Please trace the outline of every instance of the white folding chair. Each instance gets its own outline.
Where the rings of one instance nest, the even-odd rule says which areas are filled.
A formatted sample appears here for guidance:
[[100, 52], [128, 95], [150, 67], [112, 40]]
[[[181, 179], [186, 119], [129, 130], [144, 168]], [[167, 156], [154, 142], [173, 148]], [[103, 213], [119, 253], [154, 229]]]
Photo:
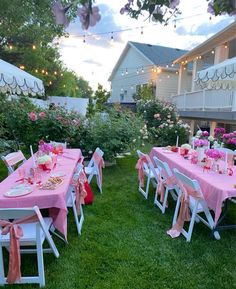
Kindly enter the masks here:
[[[36, 253], [37, 257], [38, 275], [34, 276], [24, 276], [15, 282], [18, 283], [38, 283], [41, 287], [45, 286], [45, 277], [44, 268], [43, 253], [47, 253], [52, 252], [56, 257], [60, 257], [58, 251], [49, 233], [49, 229], [52, 223], [52, 218], [43, 218], [37, 206], [31, 208], [8, 208], [0, 209], [0, 220], [5, 221], [14, 220], [14, 223], [18, 221], [19, 225], [22, 229], [23, 235], [19, 240], [20, 246], [20, 253], [27, 253], [29, 254]], [[8, 284], [7, 279], [4, 272], [3, 251], [4, 246], [9, 252], [10, 248], [10, 234], [2, 235], [2, 231], [4, 227], [0, 227], [0, 285]], [[33, 216], [36, 216], [32, 222], [26, 222], [22, 221], [22, 218]], [[43, 244], [46, 238], [50, 248], [43, 248]], [[24, 249], [22, 248], [24, 245]]]
[[[156, 191], [154, 200], [154, 204], [158, 206], [163, 214], [165, 213], [168, 197], [169, 191], [171, 194], [173, 199], [176, 201], [178, 197], [178, 187], [176, 184], [175, 178], [167, 163], [160, 160], [155, 156], [154, 155], [153, 159], [156, 166], [159, 170], [159, 184]], [[159, 197], [158, 188], [160, 184], [164, 186], [164, 192], [163, 201], [160, 199], [159, 201]], [[162, 188], [159, 189], [162, 190]], [[160, 198], [162, 197], [161, 195]]]
[[148, 155], [143, 153], [139, 150], [137, 150], [137, 153], [140, 161], [143, 157], [147, 161], [143, 162], [143, 168], [144, 176], [148, 177], [147, 178], [146, 187], [144, 192], [144, 190], [141, 186], [140, 181], [139, 184], [139, 191], [146, 199], [148, 198], [150, 182], [151, 181], [153, 185], [153, 187], [156, 187], [158, 182], [158, 178], [159, 172], [158, 168], [154, 168], [154, 166], [149, 156]]
[[[186, 189], [189, 199], [189, 208], [191, 212], [191, 216], [189, 225], [188, 230], [182, 228], [181, 232], [189, 243], [191, 239], [192, 233], [195, 221], [197, 222], [201, 221], [212, 230], [214, 229], [214, 223], [213, 219], [206, 202], [203, 195], [199, 184], [197, 180], [193, 180], [188, 177], [179, 171], [175, 167], [174, 174], [176, 178], [179, 183], [179, 192], [172, 224], [174, 226], [177, 221], [177, 216], [179, 212], [181, 203], [181, 197], [183, 193], [183, 188], [188, 188], [193, 191], [198, 193], [199, 197], [194, 197], [188, 194], [188, 189]], [[218, 231], [214, 231], [214, 236], [216, 239], [220, 239], [220, 235], [219, 235]], [[204, 213], [206, 218], [206, 219], [199, 215], [199, 213]]]
[[82, 225], [83, 227], [84, 217], [83, 208], [82, 204], [79, 204], [80, 208], [80, 216], [78, 216], [76, 205], [76, 196], [75, 189], [73, 183], [75, 183], [77, 182], [80, 175], [80, 173], [83, 169], [82, 165], [81, 163], [79, 167], [77, 167], [77, 172], [74, 174], [72, 183], [69, 188], [67, 193], [67, 197], [66, 204], [67, 202], [67, 207], [72, 207], [75, 221], [78, 234], [79, 235], [81, 235]]
[[96, 149], [92, 157], [87, 166], [84, 167], [86, 175], [88, 175], [88, 183], [90, 183], [94, 175], [95, 177], [96, 175], [97, 184], [100, 191], [102, 194], [102, 180], [101, 169], [103, 168], [99, 168], [99, 165], [101, 166], [101, 162], [100, 164], [98, 164], [96, 160], [96, 156], [101, 159], [102, 163], [103, 161], [102, 156], [103, 158], [104, 153], [100, 148], [96, 148]]
[[17, 164], [19, 165], [26, 161], [26, 159], [21, 150], [19, 150], [19, 151], [11, 153], [5, 156], [1, 156], [1, 158], [7, 167], [9, 175], [14, 172], [15, 168], [15, 167]]

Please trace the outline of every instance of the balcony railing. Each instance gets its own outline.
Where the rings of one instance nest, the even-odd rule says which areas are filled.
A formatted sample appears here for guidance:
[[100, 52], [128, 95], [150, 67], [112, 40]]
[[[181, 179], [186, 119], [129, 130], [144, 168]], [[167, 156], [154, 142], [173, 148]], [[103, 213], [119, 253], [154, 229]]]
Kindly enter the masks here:
[[178, 95], [173, 96], [173, 101], [176, 105], [178, 110], [185, 111], [218, 111], [216, 112], [223, 111], [236, 111], [236, 90], [226, 90], [220, 89], [222, 90], [204, 90], [192, 92], [188, 92]]

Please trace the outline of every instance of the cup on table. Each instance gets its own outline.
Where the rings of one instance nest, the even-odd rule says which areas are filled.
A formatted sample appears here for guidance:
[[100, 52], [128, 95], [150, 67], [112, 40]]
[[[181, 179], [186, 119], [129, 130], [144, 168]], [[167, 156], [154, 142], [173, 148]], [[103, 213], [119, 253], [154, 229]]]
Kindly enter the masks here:
[[20, 180], [24, 181], [25, 175], [25, 169], [20, 167], [19, 169], [18, 167], [19, 178]]

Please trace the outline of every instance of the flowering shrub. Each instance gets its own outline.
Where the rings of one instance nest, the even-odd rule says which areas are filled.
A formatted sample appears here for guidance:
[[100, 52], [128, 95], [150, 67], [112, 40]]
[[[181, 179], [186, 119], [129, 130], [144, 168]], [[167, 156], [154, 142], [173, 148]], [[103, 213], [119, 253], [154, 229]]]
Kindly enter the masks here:
[[104, 152], [104, 156], [105, 160], [111, 160], [119, 153], [134, 149], [140, 146], [147, 137], [147, 133], [142, 119], [136, 116], [131, 112], [125, 112], [115, 109], [110, 109], [106, 115], [97, 114], [89, 119], [87, 121], [85, 126], [84, 133], [79, 141], [80, 145], [83, 149], [86, 156], [90, 154], [97, 148], [95, 147], [100, 147]]
[[150, 134], [150, 136], [155, 143], [160, 146], [175, 145], [176, 143], [177, 136], [179, 136], [179, 145], [187, 142], [190, 129], [189, 125], [185, 123], [184, 124], [182, 120], [178, 120], [178, 115], [175, 106], [171, 103], [155, 100], [143, 101], [141, 100], [137, 102], [137, 107], [138, 113], [142, 115], [147, 125], [147, 129]]
[[[68, 111], [63, 107], [55, 107], [52, 109], [46, 109], [42, 110], [34, 105], [26, 98], [23, 97], [18, 100], [6, 101], [8, 100], [1, 100], [0, 105], [0, 115], [5, 117], [1, 124], [0, 131], [4, 131], [3, 139], [14, 140], [19, 144], [23, 144], [27, 146], [32, 145], [36, 148], [38, 148], [38, 141], [41, 139], [47, 141], [51, 140], [61, 142], [67, 141], [72, 147], [77, 146], [76, 141], [82, 131], [83, 123], [84, 119], [76, 112], [72, 111]], [[11, 114], [7, 113], [11, 110]]]

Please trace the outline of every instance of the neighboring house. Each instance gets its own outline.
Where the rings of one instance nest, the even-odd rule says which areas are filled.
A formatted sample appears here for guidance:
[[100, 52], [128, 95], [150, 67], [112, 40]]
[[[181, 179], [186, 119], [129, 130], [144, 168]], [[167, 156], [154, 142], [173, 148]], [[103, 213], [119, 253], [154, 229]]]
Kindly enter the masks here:
[[[172, 48], [155, 45], [132, 42], [128, 42], [113, 70], [108, 80], [111, 82], [111, 96], [109, 100], [111, 102], [134, 102], [133, 96], [141, 85], [152, 85], [154, 96], [162, 100], [169, 100], [170, 96], [177, 93], [178, 81], [178, 65], [173, 65], [173, 61], [187, 52], [186, 50], [181, 50], [176, 48]], [[187, 85], [191, 86], [191, 72], [188, 70]]]
[[[224, 29], [190, 51], [175, 60], [175, 64], [180, 64], [178, 90], [178, 94], [173, 99], [177, 106], [181, 117], [186, 119], [191, 120], [191, 130], [195, 131], [198, 126], [208, 129], [213, 133], [215, 126], [224, 126], [228, 131], [232, 131], [236, 130], [236, 21]], [[186, 74], [188, 64], [193, 66], [191, 90], [186, 83], [188, 77]], [[208, 70], [204, 70], [207, 66]]]

